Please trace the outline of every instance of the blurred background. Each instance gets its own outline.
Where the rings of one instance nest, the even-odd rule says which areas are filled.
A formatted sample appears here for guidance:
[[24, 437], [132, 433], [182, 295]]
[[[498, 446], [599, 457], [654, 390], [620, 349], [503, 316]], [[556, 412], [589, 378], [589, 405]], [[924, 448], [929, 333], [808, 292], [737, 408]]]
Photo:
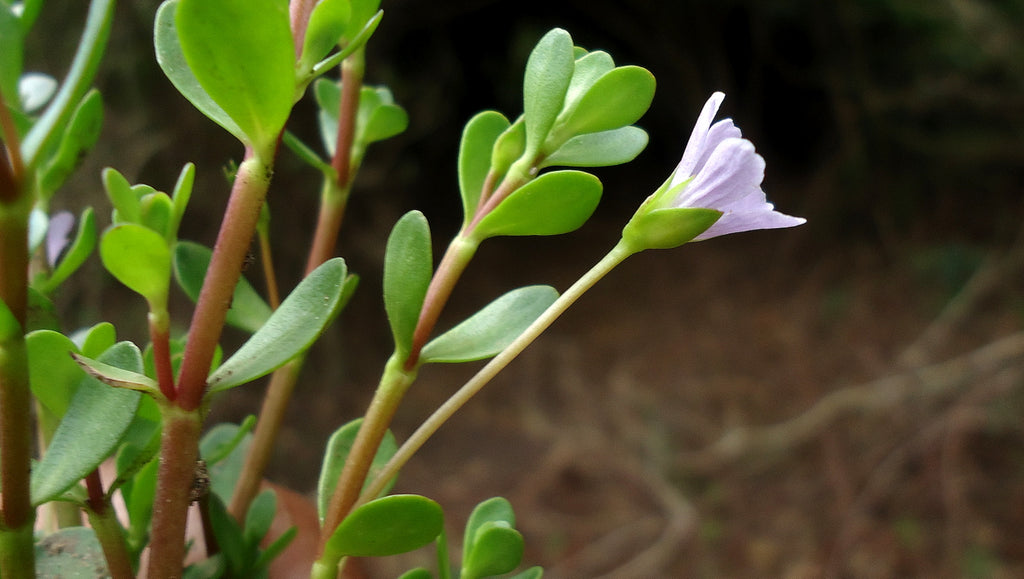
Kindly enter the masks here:
[[[387, 85], [411, 116], [407, 133], [371, 148], [356, 187], [338, 251], [363, 278], [353, 302], [311, 355], [270, 477], [304, 492], [314, 489], [324, 442], [334, 428], [362, 413], [391, 348], [378, 287], [385, 237], [398, 216], [417, 207], [430, 219], [438, 256], [462, 219], [454, 164], [463, 122], [483, 108], [519, 115], [523, 66], [530, 48], [550, 27], [565, 27], [579, 45], [649, 68], [659, 80], [654, 105], [638, 124], [650, 132], [651, 144], [635, 163], [595, 171], [606, 185], [602, 206], [584, 229], [560, 238], [498, 239], [485, 243], [441, 322], [445, 328], [510, 288], [542, 282], [563, 290], [610, 248], [635, 207], [674, 169], [703, 101], [716, 89], [728, 94], [720, 117], [731, 116], [768, 162], [764, 189], [780, 211], [809, 219], [797, 229], [748, 233], [635, 257], [601, 283], [443, 430], [404, 471], [398, 490], [428, 495], [445, 505], [454, 537], [472, 505], [498, 493], [512, 500], [527, 540], [527, 562], [547, 566], [549, 577], [1011, 577], [1024, 575], [1024, 278], [1024, 0], [672, 0], [446, 0], [384, 0], [385, 17], [368, 50], [367, 83]], [[200, 175], [182, 236], [211, 245], [228, 189], [222, 169], [243, 154], [237, 143], [178, 96], [154, 63], [151, 32], [157, 1], [122, 2], [99, 85], [108, 107], [104, 136], [57, 205], [105, 207], [98, 170], [111, 164], [133, 181], [170, 189], [183, 163], [194, 160]], [[317, 205], [318, 178], [283, 150], [269, 199], [280, 280], [289, 288], [300, 274]], [[62, 77], [77, 39], [85, 2], [50, 0], [35, 33], [29, 68]], [[86, 325], [137, 308], [138, 315], [118, 327], [120, 336], [145, 341], [143, 304], [109, 281], [62, 295], [69, 322]], [[400, 440], [474, 372], [468, 367], [426, 367], [394, 424]], [[257, 410], [262, 383], [222, 398], [210, 420], [237, 420]], [[314, 110], [305, 102], [297, 107], [291, 129], [315, 144]], [[396, 576], [409, 559], [373, 562], [372, 576]], [[183, 299], [174, 306], [183, 330], [191, 312]], [[244, 336], [229, 332], [227, 347]]]

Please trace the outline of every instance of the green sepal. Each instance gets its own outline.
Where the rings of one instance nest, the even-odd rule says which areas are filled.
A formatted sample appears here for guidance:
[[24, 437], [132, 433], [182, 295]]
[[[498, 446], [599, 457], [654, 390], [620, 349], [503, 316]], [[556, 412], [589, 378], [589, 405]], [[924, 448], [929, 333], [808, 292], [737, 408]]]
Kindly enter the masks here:
[[705, 231], [721, 218], [722, 212], [713, 209], [699, 208], [661, 208], [645, 212], [642, 207], [623, 229], [622, 238], [634, 252], [650, 249], [668, 249], [678, 247], [692, 240]]
[[429, 226], [425, 217], [418, 211], [409, 211], [397, 222], [391, 233], [387, 242], [383, 272], [383, 290], [385, 307], [395, 344], [396, 354], [402, 359], [410, 352], [413, 336], [432, 275], [432, 253]]
[[[141, 395], [136, 391], [109, 387], [92, 377], [84, 377], [77, 387], [66, 412], [41, 460], [32, 472], [31, 485], [32, 505], [38, 505], [53, 499], [75, 484], [93, 470], [114, 451], [134, 418]], [[120, 342], [98, 357], [101, 362], [140, 374], [143, 368], [141, 351], [131, 342]]]
[[171, 255], [170, 250], [163, 236], [148, 227], [133, 223], [123, 223], [108, 228], [102, 236], [100, 243], [100, 256], [105, 268], [120, 282], [146, 299], [152, 311], [166, 310], [168, 290], [171, 273]]
[[437, 337], [424, 346], [420, 356], [423, 363], [464, 362], [488, 358], [494, 356], [510, 344], [558, 298], [558, 292], [550, 286], [535, 285], [516, 289], [504, 294], [458, 325]]
[[322, 264], [300, 282], [268, 319], [237, 351], [208, 377], [208, 395], [245, 384], [272, 372], [309, 348], [338, 314], [351, 292], [346, 291], [346, 285], [351, 281], [346, 277], [347, 269], [343, 258], [334, 258]]
[[37, 178], [40, 195], [43, 200], [49, 200], [53, 194], [67, 179], [80, 164], [86, 153], [93, 148], [100, 135], [103, 119], [103, 104], [100, 92], [91, 89], [82, 99], [68, 121], [60, 142], [53, 155], [48, 159]]
[[[187, 241], [180, 241], [174, 246], [173, 265], [174, 275], [180, 287], [193, 301], [197, 301], [213, 252], [201, 244]], [[274, 311], [244, 277], [239, 278], [234, 291], [230, 307], [227, 312], [226, 323], [251, 333], [255, 332], [265, 324]]]
[[591, 215], [599, 203], [602, 191], [601, 181], [589, 173], [568, 170], [546, 173], [516, 190], [500, 204], [483, 218], [472, 232], [472, 237], [478, 241], [494, 236], [555, 235], [570, 232], [581, 226]]
[[524, 78], [524, 112], [526, 127], [526, 153], [531, 157], [539, 152], [563, 107], [564, 99], [572, 77], [574, 68], [574, 52], [571, 36], [564, 30], [556, 28], [550, 31], [540, 39], [528, 58]]
[[585, 167], [597, 167], [619, 165], [633, 160], [641, 153], [648, 143], [648, 134], [644, 130], [634, 126], [628, 126], [608, 131], [584, 134], [571, 138], [544, 160], [538, 167], [542, 168], [556, 166]]
[[237, 125], [247, 138], [244, 142], [255, 149], [256, 155], [269, 160], [279, 135], [290, 113], [295, 97], [295, 57], [287, 4], [278, 0], [179, 0], [174, 19], [179, 42], [184, 59], [201, 87]]
[[[363, 419], [359, 418], [344, 425], [333, 433], [328, 441], [324, 456], [318, 481], [317, 494], [317, 500], [318, 512], [321, 523], [326, 515], [328, 506], [335, 489], [345, 463], [353, 445]], [[385, 434], [372, 462], [364, 484], [364, 488], [374, 480], [379, 472], [398, 450], [397, 440], [389, 429]], [[386, 494], [393, 485], [395, 481], [391, 479], [381, 493]]]
[[359, 507], [347, 516], [332, 534], [325, 547], [325, 551], [345, 556], [372, 557], [387, 556], [409, 552], [432, 542], [441, 533], [443, 526], [443, 513], [441, 507], [434, 501], [418, 495], [393, 495], [374, 500]]
[[464, 214], [464, 226], [470, 222], [476, 211], [485, 181], [492, 165], [492, 151], [498, 138], [511, 126], [508, 119], [498, 111], [484, 111], [477, 114], [466, 123], [461, 138], [458, 161], [458, 176]]

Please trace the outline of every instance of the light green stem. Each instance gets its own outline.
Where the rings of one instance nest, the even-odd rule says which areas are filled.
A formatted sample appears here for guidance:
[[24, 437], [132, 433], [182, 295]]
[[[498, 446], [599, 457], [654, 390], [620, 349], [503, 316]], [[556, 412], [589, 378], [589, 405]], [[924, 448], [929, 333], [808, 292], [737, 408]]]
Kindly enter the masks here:
[[509, 345], [497, 355], [430, 416], [399, 449], [362, 494], [358, 505], [380, 494], [389, 480], [393, 478], [416, 451], [452, 416], [513, 360], [589, 289], [609, 272], [635, 252], [621, 241], [600, 261], [567, 290]]

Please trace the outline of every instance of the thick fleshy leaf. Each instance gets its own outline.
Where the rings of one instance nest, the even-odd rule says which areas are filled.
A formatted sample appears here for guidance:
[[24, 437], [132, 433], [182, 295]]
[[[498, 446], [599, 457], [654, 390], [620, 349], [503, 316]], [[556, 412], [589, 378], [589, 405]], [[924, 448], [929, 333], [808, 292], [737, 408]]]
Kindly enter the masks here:
[[524, 550], [524, 540], [521, 534], [504, 521], [489, 521], [480, 526], [474, 534], [474, 541], [472, 549], [465, 551], [460, 579], [474, 579], [504, 574], [513, 571], [521, 562]]
[[169, 241], [176, 240], [179, 227], [192, 193], [195, 177], [195, 165], [192, 163], [187, 163], [183, 168], [172, 192], [173, 210], [173, 215], [169, 230]]
[[487, 523], [501, 522], [510, 527], [514, 527], [515, 523], [514, 511], [509, 501], [502, 497], [493, 497], [475, 505], [465, 526], [463, 545], [465, 552], [473, 551], [477, 534], [483, 525]]
[[334, 157], [336, 149], [341, 88], [339, 83], [322, 77], [314, 82], [314, 96], [319, 108], [318, 121], [322, 141], [329, 157]]
[[115, 169], [108, 167], [101, 172], [102, 181], [108, 197], [117, 213], [119, 221], [136, 223], [140, 220], [139, 197], [125, 177]]
[[185, 60], [178, 37], [175, 21], [175, 14], [179, 0], [165, 0], [157, 10], [154, 27], [154, 42], [157, 61], [164, 73], [179, 92], [202, 113], [240, 140], [245, 140], [245, 136], [238, 124], [210, 97], [202, 87]]
[[443, 511], [436, 502], [418, 495], [392, 495], [372, 501], [354, 510], [337, 528], [328, 541], [326, 550], [344, 556], [373, 557], [389, 556], [411, 551], [433, 542], [443, 529]]
[[251, 430], [256, 421], [250, 416], [240, 425], [225, 423], [219, 424], [210, 429], [200, 440], [200, 455], [206, 463], [212, 480], [211, 491], [225, 501], [229, 501], [241, 471], [252, 437]]
[[653, 98], [656, 84], [654, 76], [646, 69], [635, 66], [617, 67], [601, 76], [580, 98], [574, 110], [567, 112], [568, 117], [563, 121], [565, 125], [558, 128], [558, 132], [567, 138], [579, 134], [606, 131], [629, 125], [635, 122], [647, 111]]
[[294, 49], [289, 23], [287, 3], [277, 0], [179, 0], [174, 17], [179, 42], [184, 59], [202, 88], [237, 125], [260, 154], [269, 154], [289, 115], [295, 96]]
[[36, 577], [59, 577], [63, 579], [93, 579], [98, 576], [107, 576], [107, 563], [100, 543], [92, 529], [85, 527], [67, 527], [47, 536], [35, 544]]
[[76, 336], [76, 341], [82, 354], [92, 358], [97, 358], [104, 352], [116, 343], [116, 330], [114, 326], [108, 322], [101, 322], [88, 329], [84, 334], [80, 344], [77, 340], [78, 333]]
[[463, 131], [459, 150], [458, 167], [459, 183], [464, 213], [464, 222], [468, 223], [475, 213], [486, 177], [491, 167], [492, 150], [497, 139], [510, 125], [508, 119], [497, 111], [482, 111], [468, 121]]
[[254, 499], [250, 505], [245, 518], [244, 537], [249, 546], [256, 547], [269, 531], [275, 516], [277, 503], [275, 491], [269, 489], [264, 489]]
[[310, 16], [305, 37], [301, 57], [300, 68], [310, 67], [325, 56], [337, 45], [349, 22], [351, 14], [351, 0], [322, 0], [316, 4]]
[[29, 374], [32, 393], [43, 407], [57, 418], [63, 417], [66, 412], [77, 387], [85, 375], [70, 356], [79, 350], [70, 339], [57, 332], [49, 330], [39, 330], [30, 333], [25, 337], [29, 364]]
[[634, 126], [627, 126], [607, 131], [580, 135], [570, 139], [543, 161], [539, 167], [561, 166], [584, 167], [596, 167], [617, 165], [631, 161], [645, 148], [648, 142], [648, 135], [644, 130]]
[[100, 244], [100, 255], [105, 268], [119, 281], [132, 290], [146, 298], [154, 309], [165, 309], [171, 270], [171, 254], [164, 237], [151, 229], [134, 223], [124, 223], [107, 229], [102, 236]]
[[[135, 391], [110, 387], [91, 377], [85, 377], [79, 384], [63, 419], [57, 429], [46, 452], [32, 473], [31, 486], [32, 503], [36, 505], [51, 500], [82, 479], [112, 453], [131, 423], [138, 407], [141, 394]], [[99, 356], [99, 361], [140, 374], [143, 368], [141, 353], [135, 345], [128, 342], [120, 342]]]
[[61, 141], [54, 154], [46, 163], [39, 176], [39, 189], [44, 199], [49, 199], [52, 195], [66, 180], [79, 165], [87, 152], [94, 146], [100, 134], [103, 118], [103, 103], [99, 91], [93, 90], [88, 92], [78, 105], [68, 122]]
[[347, 268], [343, 259], [334, 258], [321, 265], [309, 275], [294, 289], [260, 329], [211, 375], [208, 381], [209, 393], [225, 390], [250, 382], [271, 372], [306, 350], [320, 335], [341, 309], [345, 292]]
[[524, 117], [520, 116], [517, 120], [502, 133], [494, 143], [491, 159], [491, 172], [499, 177], [506, 174], [514, 162], [523, 156], [526, 146], [526, 130]]
[[[328, 442], [322, 464], [319, 478], [317, 495], [318, 499], [317, 503], [319, 516], [322, 522], [335, 489], [345, 462], [350, 452], [362, 421], [361, 417], [344, 425], [333, 433]], [[369, 469], [366, 484], [375, 479], [377, 474], [397, 451], [398, 447], [395, 437], [389, 429], [385, 434]], [[384, 493], [388, 492], [395, 481], [391, 481], [388, 486], [384, 489]]]
[[90, 5], [84, 31], [68, 73], [59, 90], [43, 114], [33, 126], [22, 142], [22, 156], [26, 166], [36, 166], [40, 155], [49, 150], [59, 137], [70, 115], [88, 90], [99, 67], [110, 31], [114, 8], [114, 0], [93, 0]]
[[140, 223], [161, 235], [168, 244], [173, 243], [174, 238], [170, 230], [174, 217], [174, 209], [173, 200], [165, 193], [156, 191], [145, 195], [139, 201], [140, 213]]
[[573, 75], [565, 99], [565, 110], [572, 110], [578, 104], [579, 100], [594, 84], [602, 76], [615, 68], [613, 58], [605, 51], [595, 51], [579, 57], [575, 61]]
[[642, 208], [625, 227], [623, 231], [623, 240], [627, 242], [634, 251], [640, 251], [646, 249], [669, 249], [678, 247], [692, 240], [709, 228], [722, 217], [722, 212], [713, 209], [695, 208], [666, 208], [643, 212]]
[[558, 171], [544, 174], [515, 191], [496, 208], [483, 218], [472, 234], [478, 241], [486, 238], [503, 235], [517, 236], [522, 235], [556, 235], [575, 230], [587, 220], [596, 208], [602, 194], [602, 185], [594, 175], [578, 171]]
[[425, 217], [418, 211], [411, 211], [403, 216], [395, 225], [387, 242], [383, 275], [383, 289], [385, 308], [395, 342], [396, 352], [401, 358], [410, 351], [413, 335], [432, 275], [432, 256], [429, 226]]
[[406, 111], [400, 106], [394, 103], [393, 96], [387, 88], [381, 87], [371, 88], [366, 86], [362, 92], [363, 96], [372, 94], [372, 99], [366, 98], [373, 103], [366, 114], [362, 114], [362, 97], [360, 104], [360, 116], [359, 139], [365, 145], [390, 138], [405, 131], [409, 121]]
[[58, 263], [40, 289], [44, 294], [52, 292], [81, 266], [94, 250], [97, 242], [97, 228], [93, 210], [87, 207], [82, 213], [78, 221], [78, 230], [74, 238], [64, 253], [63, 257]]
[[503, 295], [472, 316], [427, 344], [421, 352], [421, 359], [424, 363], [441, 362], [465, 362], [492, 357], [501, 351], [517, 337], [558, 298], [558, 293], [553, 287], [537, 285], [520, 288]]
[[[204, 246], [193, 242], [180, 241], [175, 245], [173, 266], [175, 276], [180, 286], [193, 301], [197, 301], [213, 252]], [[227, 313], [226, 323], [249, 332], [254, 333], [267, 322], [273, 311], [253, 287], [244, 277], [240, 277], [232, 298], [231, 306]]]
[[533, 50], [528, 60], [524, 76], [524, 110], [527, 139], [526, 149], [528, 153], [538, 152], [563, 107], [564, 99], [572, 77], [574, 68], [574, 59], [572, 39], [567, 31], [555, 28], [543, 36]]

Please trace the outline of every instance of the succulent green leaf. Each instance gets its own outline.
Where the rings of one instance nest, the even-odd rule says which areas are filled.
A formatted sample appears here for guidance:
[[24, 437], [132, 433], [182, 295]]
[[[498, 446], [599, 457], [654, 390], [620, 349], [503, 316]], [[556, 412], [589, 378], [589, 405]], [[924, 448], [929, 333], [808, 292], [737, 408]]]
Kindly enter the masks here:
[[[331, 55], [313, 66], [310, 76], [314, 78], [321, 75], [339, 65], [343, 60], [363, 47], [378, 27], [383, 16], [383, 11], [378, 11], [360, 28], [355, 24], [356, 18], [351, 19], [347, 28], [359, 30], [349, 40], [347, 31], [342, 38], [343, 49]], [[309, 81], [300, 78], [300, 84]]]
[[491, 154], [498, 137], [510, 127], [508, 119], [497, 111], [484, 111], [477, 114], [468, 121], [463, 131], [459, 150], [458, 165], [459, 183], [464, 213], [464, 223], [468, 224], [476, 210], [487, 175], [491, 168]]
[[200, 85], [209, 96], [238, 126], [259, 155], [269, 156], [290, 112], [295, 96], [294, 50], [286, 2], [278, 0], [179, 0], [174, 16], [180, 47], [185, 61]]
[[418, 495], [392, 495], [372, 501], [356, 509], [341, 523], [328, 540], [325, 550], [345, 556], [374, 557], [386, 556], [408, 552], [429, 544], [441, 533], [443, 526], [443, 511], [436, 502]]
[[246, 562], [255, 559], [255, 549], [249, 548], [244, 541], [242, 529], [232, 516], [227, 513], [224, 503], [218, 495], [211, 495], [208, 504], [209, 521], [220, 552], [227, 562], [229, 571], [228, 576], [236, 576], [248, 570]]
[[93, 210], [87, 207], [82, 213], [78, 221], [78, 230], [74, 238], [60, 261], [40, 289], [44, 294], [50, 293], [54, 290], [79, 268], [92, 253], [97, 243], [97, 228]]
[[[175, 246], [173, 260], [174, 274], [180, 286], [193, 301], [197, 301], [212, 255], [211, 250], [197, 243], [186, 241], [179, 241]], [[266, 323], [273, 311], [247, 280], [242, 276], [234, 289], [231, 306], [227, 312], [226, 323], [249, 332], [254, 333]]]
[[648, 109], [653, 99], [656, 84], [654, 76], [646, 69], [635, 66], [626, 66], [613, 69], [602, 76], [583, 94], [575, 108], [564, 121], [564, 127], [559, 127], [558, 132], [567, 138], [580, 134], [607, 131], [629, 125], [637, 121]]
[[465, 551], [460, 579], [476, 579], [509, 573], [519, 566], [524, 553], [524, 541], [521, 534], [504, 521], [488, 521], [480, 526], [474, 534], [474, 540], [472, 548]]
[[155, 191], [142, 196], [139, 203], [140, 211], [140, 223], [148, 228], [161, 235], [167, 244], [174, 243], [174, 237], [171, 227], [174, 220], [174, 203], [166, 193]]
[[423, 214], [417, 211], [411, 211], [403, 216], [395, 225], [387, 242], [383, 274], [383, 290], [385, 307], [399, 357], [403, 357], [410, 352], [413, 335], [432, 275], [432, 255], [429, 226]]
[[44, 199], [49, 199], [80, 164], [85, 155], [95, 144], [100, 134], [103, 118], [103, 104], [99, 91], [91, 90], [83, 98], [71, 116], [60, 143], [52, 157], [48, 160], [39, 177], [39, 188]]
[[116, 329], [110, 322], [102, 322], [95, 325], [88, 330], [78, 345], [82, 354], [91, 358], [96, 358], [116, 343]]
[[140, 220], [139, 198], [126, 178], [115, 169], [108, 167], [101, 172], [103, 184], [109, 198], [121, 221], [136, 223]]
[[42, 538], [35, 546], [36, 577], [59, 577], [63, 579], [93, 579], [98, 576], [107, 576], [107, 564], [104, 553], [93, 529], [85, 527], [68, 527]]
[[558, 292], [549, 286], [528, 286], [511, 291], [500, 297], [472, 316], [427, 344], [421, 352], [421, 359], [424, 363], [463, 362], [484, 359], [494, 356], [506, 347], [518, 336], [558, 298]]
[[216, 425], [201, 438], [200, 445], [200, 455], [206, 463], [212, 480], [211, 491], [223, 500], [229, 501], [242, 468], [252, 437], [251, 430], [255, 421], [247, 419], [242, 425], [225, 423]]
[[[317, 500], [319, 517], [322, 523], [346, 460], [350, 452], [362, 421], [361, 417], [344, 425], [333, 433], [328, 442], [321, 468], [318, 485]], [[395, 438], [389, 429], [385, 434], [370, 467], [364, 487], [372, 481], [392, 456], [397, 452], [398, 446]], [[395, 482], [391, 480], [383, 492], [388, 492]]]
[[[351, 0], [352, 9], [351, 24], [351, 28], [360, 27], [364, 26], [378, 16], [381, 0]], [[351, 38], [347, 39], [351, 42]]]
[[255, 563], [254, 568], [258, 570], [264, 569], [282, 553], [291, 543], [297, 537], [298, 528], [293, 526], [279, 536], [269, 545], [261, 551]]
[[276, 511], [277, 502], [275, 492], [270, 489], [265, 489], [256, 496], [250, 505], [245, 518], [244, 536], [246, 543], [252, 547], [257, 547], [262, 539], [267, 535], [273, 522]]
[[124, 369], [77, 354], [71, 352], [71, 357], [82, 369], [85, 373], [103, 383], [116, 388], [121, 388], [143, 392], [153, 395], [159, 395], [159, 388], [156, 381], [142, 373]]
[[515, 527], [515, 517], [513, 508], [510, 502], [503, 497], [493, 497], [477, 504], [471, 513], [466, 524], [463, 543], [465, 552], [472, 551], [475, 545], [477, 533], [485, 523], [499, 522], [504, 523], [509, 527]]
[[70, 339], [57, 332], [49, 330], [39, 330], [29, 333], [25, 338], [29, 364], [29, 376], [32, 393], [43, 407], [57, 418], [64, 417], [76, 389], [84, 376], [81, 370], [70, 356], [79, 350]]
[[692, 240], [705, 231], [721, 218], [722, 212], [713, 209], [699, 208], [663, 208], [645, 212], [642, 207], [623, 229], [623, 239], [634, 252], [650, 249], [669, 249], [678, 247]]
[[322, 333], [341, 309], [347, 283], [345, 261], [340, 258], [334, 258], [324, 263], [302, 280], [264, 324], [235, 353], [210, 375], [208, 381], [209, 393], [225, 390], [250, 382], [271, 372], [306, 350]]
[[325, 161], [308, 145], [302, 141], [293, 133], [286, 130], [283, 135], [282, 142], [300, 159], [319, 171], [324, 175], [332, 180], [336, 180], [336, 171]]
[[606, 51], [592, 51], [576, 59], [572, 78], [566, 94], [564, 110], [571, 111], [576, 107], [580, 99], [594, 84], [601, 77], [615, 68], [613, 59]]
[[214, 101], [201, 85], [186, 62], [179, 40], [175, 20], [175, 14], [179, 0], [165, 0], [157, 10], [154, 27], [154, 42], [157, 61], [164, 73], [179, 92], [203, 114], [240, 140], [245, 141], [245, 136], [238, 124]]
[[[91, 377], [85, 377], [78, 385], [63, 419], [57, 429], [46, 452], [32, 473], [31, 486], [32, 504], [37, 505], [52, 500], [83, 478], [113, 452], [135, 416], [141, 395], [136, 391], [110, 387]], [[98, 357], [101, 362], [137, 373], [142, 373], [142, 356], [137, 347], [129, 342], [120, 342]]]
[[564, 30], [555, 28], [543, 36], [533, 50], [527, 62], [524, 78], [524, 111], [526, 127], [526, 150], [531, 156], [540, 150], [563, 107], [565, 96], [573, 74], [574, 66], [573, 44], [570, 35]]
[[472, 234], [478, 241], [491, 237], [503, 235], [517, 236], [524, 235], [556, 235], [575, 230], [587, 220], [596, 208], [601, 196], [602, 188], [600, 181], [593, 175], [577, 171], [557, 171], [544, 174], [516, 190], [496, 208], [482, 219]]
[[173, 215], [168, 232], [168, 241], [175, 241], [180, 224], [192, 194], [195, 178], [195, 165], [192, 163], [187, 163], [183, 168], [172, 192], [173, 210]]
[[631, 161], [645, 148], [648, 142], [648, 135], [644, 130], [634, 126], [627, 126], [612, 130], [579, 135], [570, 139], [540, 163], [541, 168], [553, 166], [594, 167], [618, 165]]
[[314, 96], [319, 108], [318, 121], [322, 140], [329, 157], [333, 157], [336, 150], [339, 110], [341, 94], [341, 88], [339, 83], [322, 77], [314, 82]]
[[310, 16], [304, 40], [300, 64], [300, 68], [312, 68], [313, 64], [327, 55], [338, 43], [345, 30], [351, 16], [351, 0], [322, 0], [314, 8]]
[[394, 103], [392, 94], [386, 87], [368, 88], [376, 97], [376, 104], [368, 114], [363, 125], [360, 130], [360, 139], [364, 145], [390, 138], [404, 132], [408, 126], [409, 119], [405, 110], [400, 106]]
[[120, 282], [146, 299], [154, 310], [166, 309], [169, 282], [171, 274], [171, 256], [169, 248], [163, 236], [149, 228], [133, 223], [124, 223], [107, 229], [102, 236], [100, 244], [100, 256], [105, 268]]
[[500, 135], [494, 144], [491, 159], [491, 170], [495, 175], [501, 176], [508, 172], [512, 164], [524, 154], [526, 145], [526, 130], [524, 117], [520, 116], [517, 120]]
[[22, 143], [22, 155], [25, 165], [31, 167], [37, 166], [39, 155], [45, 151], [49, 151], [63, 129], [69, 117], [87, 91], [98, 69], [110, 32], [114, 9], [114, 0], [93, 0], [90, 5], [83, 34], [68, 73], [59, 90], [43, 114], [28, 133]]

